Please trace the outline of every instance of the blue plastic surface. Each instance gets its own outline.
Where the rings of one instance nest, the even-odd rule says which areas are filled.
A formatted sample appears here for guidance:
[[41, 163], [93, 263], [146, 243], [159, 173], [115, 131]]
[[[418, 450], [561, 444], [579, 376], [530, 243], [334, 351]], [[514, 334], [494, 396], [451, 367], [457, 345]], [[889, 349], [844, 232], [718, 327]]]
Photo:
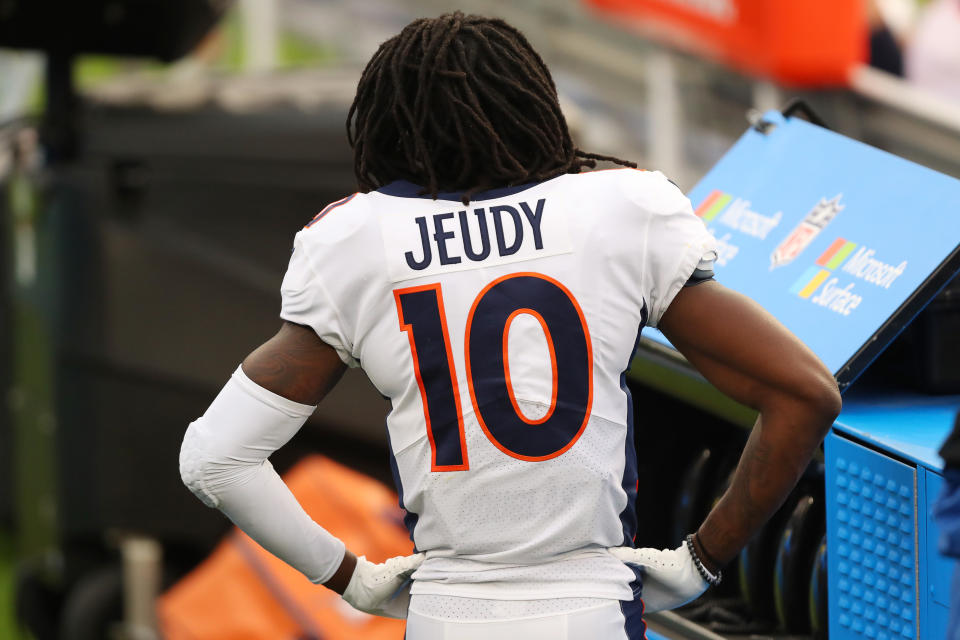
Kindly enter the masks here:
[[835, 424], [834, 428], [852, 435], [900, 457], [934, 470], [942, 470], [943, 463], [937, 452], [953, 426], [955, 417], [960, 409], [960, 396], [927, 396], [916, 394], [879, 394], [859, 393], [844, 397], [843, 409]]
[[[795, 118], [785, 119], [776, 111], [764, 115], [775, 127], [764, 135], [750, 128], [689, 194], [693, 204], [721, 244], [716, 269], [718, 280], [758, 301], [806, 343], [835, 374], [960, 243], [960, 181]], [[644, 336], [669, 345], [659, 332], [651, 331]]]
[[915, 529], [916, 469], [831, 432], [825, 441], [828, 560], [829, 632], [831, 640], [854, 638], [870, 638], [882, 640], [926, 638], [921, 632], [917, 577], [918, 571]]
[[938, 533], [935, 521], [932, 516], [933, 506], [942, 489], [943, 479], [940, 475], [930, 470], [923, 470], [922, 474], [923, 480], [924, 494], [919, 503], [925, 506], [922, 517], [918, 518], [920, 545], [920, 561], [923, 568], [921, 572], [921, 593], [927, 596], [920, 599], [926, 610], [922, 611], [931, 638], [945, 638], [949, 616], [950, 590], [955, 561], [938, 553]]

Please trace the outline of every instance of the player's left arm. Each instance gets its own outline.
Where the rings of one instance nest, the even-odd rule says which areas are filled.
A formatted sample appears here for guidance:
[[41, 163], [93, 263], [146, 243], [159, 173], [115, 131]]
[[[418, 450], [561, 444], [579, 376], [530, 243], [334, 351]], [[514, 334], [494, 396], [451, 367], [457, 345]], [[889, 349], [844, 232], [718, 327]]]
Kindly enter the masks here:
[[752, 430], [729, 487], [690, 540], [675, 551], [619, 548], [612, 551], [617, 558], [646, 567], [644, 598], [649, 611], [674, 608], [700, 595], [708, 587], [708, 579], [718, 581], [720, 568], [730, 561], [781, 505], [840, 411], [840, 395], [830, 371], [801, 341], [758, 304], [714, 281], [680, 290], [662, 317], [658, 327], [687, 359], [717, 388], [742, 404], [758, 409], [760, 417]]
[[346, 367], [337, 352], [318, 337], [311, 328], [286, 322], [278, 333], [249, 355], [202, 417], [192, 423], [185, 434], [180, 457], [181, 475], [186, 485], [207, 505], [218, 508], [258, 543], [306, 575], [312, 581], [333, 589], [359, 610], [391, 617], [405, 617], [410, 588], [403, 588], [410, 574], [418, 567], [423, 555], [395, 558], [381, 564], [373, 564], [347, 550], [343, 543], [309, 517], [269, 463], [268, 456], [291, 439], [341, 377]]
[[699, 529], [695, 543], [709, 551], [704, 562], [717, 568], [733, 559], [786, 499], [840, 411], [841, 400], [835, 379], [821, 360], [777, 319], [752, 300], [714, 281], [678, 292], [661, 321], [659, 328], [708, 381], [734, 400], [759, 411], [759, 419], [752, 430], [729, 487]]

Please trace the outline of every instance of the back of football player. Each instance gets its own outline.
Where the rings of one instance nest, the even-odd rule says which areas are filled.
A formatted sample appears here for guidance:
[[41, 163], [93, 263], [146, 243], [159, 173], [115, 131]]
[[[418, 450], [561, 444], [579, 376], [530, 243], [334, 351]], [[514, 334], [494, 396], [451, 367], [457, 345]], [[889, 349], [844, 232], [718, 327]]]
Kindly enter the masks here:
[[[282, 291], [282, 331], [247, 358], [206, 414], [189, 427], [181, 455], [183, 479], [207, 504], [218, 507], [268, 549], [364, 611], [408, 618], [408, 639], [467, 637], [641, 638], [644, 600], [648, 610], [673, 608], [701, 594], [784, 498], [838, 410], [837, 386], [818, 359], [768, 314], [712, 280], [713, 241], [679, 189], [658, 173], [626, 169], [580, 173], [597, 159], [633, 164], [581, 152], [570, 140], [549, 72], [522, 35], [504, 22], [457, 13], [415, 22], [381, 46], [364, 71], [347, 123], [361, 192], [329, 205], [298, 233]], [[731, 487], [700, 529], [676, 550], [633, 549], [637, 476], [631, 397], [623, 379], [642, 327], [658, 325], [699, 370], [727, 394], [762, 411]], [[347, 366], [361, 366], [392, 407], [387, 422], [392, 467], [417, 554], [375, 565], [355, 556], [301, 511], [266, 459], [293, 435]]]

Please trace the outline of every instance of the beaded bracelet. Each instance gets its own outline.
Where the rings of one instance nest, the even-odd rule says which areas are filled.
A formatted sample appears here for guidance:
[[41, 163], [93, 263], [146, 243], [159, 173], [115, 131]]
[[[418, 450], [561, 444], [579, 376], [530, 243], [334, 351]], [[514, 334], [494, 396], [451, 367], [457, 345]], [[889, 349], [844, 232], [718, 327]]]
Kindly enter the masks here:
[[710, 573], [703, 564], [696, 551], [693, 543], [694, 535], [690, 533], [685, 539], [685, 543], [694, 562], [695, 567], [703, 579], [710, 585], [716, 587], [721, 583], [722, 577], [722, 572], [718, 569], [716, 576]]
[[708, 561], [714, 566], [721, 566], [721, 563], [715, 559], [704, 544], [699, 536], [698, 532], [693, 532], [694, 541], [699, 548], [701, 552]]

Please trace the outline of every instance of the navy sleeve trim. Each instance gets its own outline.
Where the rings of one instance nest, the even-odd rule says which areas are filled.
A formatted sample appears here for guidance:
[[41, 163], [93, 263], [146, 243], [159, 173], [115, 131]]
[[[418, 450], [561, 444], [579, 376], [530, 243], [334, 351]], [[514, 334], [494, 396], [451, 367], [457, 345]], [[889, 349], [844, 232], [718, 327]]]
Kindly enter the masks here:
[[693, 273], [684, 285], [686, 287], [697, 285], [707, 281], [715, 280], [714, 273], [712, 269], [707, 270], [695, 269]]

